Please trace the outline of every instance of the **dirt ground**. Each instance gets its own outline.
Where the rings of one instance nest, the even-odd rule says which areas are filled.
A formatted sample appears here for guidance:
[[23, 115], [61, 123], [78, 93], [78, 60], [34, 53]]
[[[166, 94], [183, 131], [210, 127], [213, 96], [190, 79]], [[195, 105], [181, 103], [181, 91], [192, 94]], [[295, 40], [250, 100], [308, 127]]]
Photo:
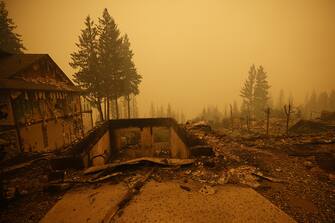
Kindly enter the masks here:
[[335, 181], [334, 177], [335, 171], [335, 133], [329, 133], [311, 136], [302, 136], [288, 137], [282, 136], [270, 137], [250, 135], [242, 137], [221, 130], [213, 131], [190, 130], [193, 134], [202, 139], [209, 144], [215, 149], [216, 156], [223, 155], [225, 158], [225, 168], [232, 166], [237, 166], [243, 164], [250, 165], [255, 167], [265, 174], [285, 181], [281, 183], [276, 183], [265, 180], [255, 189], [261, 194], [292, 217], [298, 222], [334, 222], [335, 216]]
[[[191, 166], [179, 167], [166, 167], [146, 165], [140, 165], [114, 170], [123, 173], [111, 180], [115, 183], [120, 182], [129, 182], [138, 175], [145, 174], [150, 169], [155, 169], [149, 179], [158, 182], [164, 182], [172, 180], [177, 180], [185, 183], [195, 181], [201, 184], [214, 187], [221, 184], [240, 184], [253, 188], [262, 195], [298, 222], [334, 222], [335, 214], [335, 133], [327, 133], [316, 135], [286, 137], [282, 136], [265, 137], [261, 135], [241, 134], [220, 129], [214, 130], [190, 128], [186, 127], [187, 132], [198, 140], [208, 144], [214, 149], [214, 155], [207, 157], [201, 157]], [[46, 180], [49, 170], [44, 162], [37, 162], [28, 168], [24, 168], [9, 176], [5, 176], [8, 185], [18, 185], [16, 195], [11, 200], [1, 203], [0, 218], [1, 223], [14, 222], [38, 222], [63, 195], [68, 187], [58, 190], [45, 190]], [[85, 178], [82, 171], [67, 171], [64, 178], [81, 179]], [[71, 189], [87, 187], [87, 184], [74, 184]], [[189, 190], [186, 185], [183, 190]], [[99, 187], [100, 183], [94, 186]]]

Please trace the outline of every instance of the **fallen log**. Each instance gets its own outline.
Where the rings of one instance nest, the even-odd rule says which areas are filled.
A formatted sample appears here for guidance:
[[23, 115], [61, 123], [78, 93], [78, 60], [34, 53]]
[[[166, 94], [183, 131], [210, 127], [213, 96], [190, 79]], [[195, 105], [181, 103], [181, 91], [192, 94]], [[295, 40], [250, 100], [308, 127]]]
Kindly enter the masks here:
[[91, 167], [85, 170], [83, 174], [90, 174], [98, 172], [103, 170], [116, 168], [117, 167], [127, 165], [134, 165], [143, 162], [147, 162], [162, 165], [171, 166], [175, 166], [188, 165], [193, 163], [196, 161], [193, 159], [184, 159], [168, 158], [148, 157], [140, 157], [142, 158], [138, 158], [126, 161], [113, 163], [106, 164], [101, 166], [97, 166]]

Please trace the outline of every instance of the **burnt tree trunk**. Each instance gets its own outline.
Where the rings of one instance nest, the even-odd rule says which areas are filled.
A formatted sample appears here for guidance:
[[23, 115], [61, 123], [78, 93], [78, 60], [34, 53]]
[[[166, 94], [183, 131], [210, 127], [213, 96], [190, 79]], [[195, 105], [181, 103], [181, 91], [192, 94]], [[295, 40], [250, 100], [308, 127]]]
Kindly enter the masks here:
[[99, 113], [100, 119], [100, 121], [103, 121], [104, 120], [103, 113], [102, 109], [101, 102], [102, 101], [100, 97], [98, 100], [97, 107]]
[[118, 101], [118, 97], [116, 96], [114, 100], [115, 104], [116, 119], [119, 119], [119, 112]]
[[267, 123], [266, 124], [266, 134], [268, 137], [269, 133], [269, 129], [270, 117], [270, 110], [269, 106], [266, 110]]
[[289, 124], [291, 112], [291, 105], [290, 102], [288, 106], [286, 105], [284, 105], [284, 110], [286, 118], [286, 135], [289, 135]]
[[110, 99], [111, 98], [107, 97], [107, 111], [106, 120], [110, 120]]
[[132, 118], [131, 117], [131, 113], [130, 104], [130, 97], [129, 93], [126, 97], [127, 103], [127, 105], [128, 119]]
[[231, 103], [230, 106], [230, 113], [231, 125], [231, 129], [233, 133], [234, 130], [234, 126], [233, 111]]
[[107, 96], [104, 101], [104, 120], [107, 120]]

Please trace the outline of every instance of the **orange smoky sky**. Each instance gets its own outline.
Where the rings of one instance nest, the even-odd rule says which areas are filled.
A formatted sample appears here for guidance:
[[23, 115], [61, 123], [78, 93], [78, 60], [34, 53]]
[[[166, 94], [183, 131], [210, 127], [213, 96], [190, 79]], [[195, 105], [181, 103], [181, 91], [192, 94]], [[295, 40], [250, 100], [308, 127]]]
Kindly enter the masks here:
[[183, 111], [189, 118], [195, 116], [205, 105], [216, 105], [222, 110], [226, 104], [240, 100], [239, 92], [251, 64], [263, 65], [268, 74], [272, 95], [276, 101], [279, 89], [284, 89], [287, 95], [291, 93], [298, 103], [302, 102], [307, 92], [335, 89], [335, 1], [331, 0], [218, 0], [5, 0], [9, 15], [17, 26], [16, 32], [22, 35], [23, 41], [28, 53], [48, 53], [68, 75], [72, 76], [74, 72], [69, 65], [70, 53], [76, 50], [75, 43], [84, 24], [84, 19], [88, 14], [96, 21], [106, 7], [117, 23], [122, 34], [128, 33], [135, 55], [134, 60], [139, 72], [143, 77], [139, 99], [140, 111], [142, 115], [147, 115], [151, 102], [158, 106], [170, 103], [175, 110]]

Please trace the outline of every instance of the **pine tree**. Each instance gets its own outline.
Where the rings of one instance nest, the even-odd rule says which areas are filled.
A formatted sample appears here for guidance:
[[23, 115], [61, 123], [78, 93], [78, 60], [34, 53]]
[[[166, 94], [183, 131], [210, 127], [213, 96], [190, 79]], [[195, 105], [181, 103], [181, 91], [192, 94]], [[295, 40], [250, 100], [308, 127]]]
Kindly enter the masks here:
[[163, 105], [161, 105], [159, 109], [159, 116], [161, 117], [165, 117], [165, 114]]
[[302, 109], [303, 116], [304, 118], [308, 118], [309, 114], [310, 114], [309, 101], [309, 92], [307, 92], [305, 96], [304, 103]]
[[85, 20], [85, 29], [81, 30], [81, 34], [79, 37], [79, 43], [76, 43], [78, 50], [71, 54], [71, 59], [70, 66], [76, 70], [75, 75], [75, 82], [82, 88], [87, 92], [87, 97], [91, 104], [97, 108], [100, 116], [100, 120], [103, 120], [103, 114], [101, 106], [102, 101], [104, 94], [103, 88], [101, 80], [102, 78], [99, 72], [99, 68], [97, 54], [97, 30], [93, 22], [88, 15]]
[[133, 107], [132, 112], [133, 113], [132, 117], [134, 118], [138, 118], [139, 114], [137, 103], [137, 100], [135, 95], [133, 95], [132, 102], [133, 105], [131, 106]]
[[290, 92], [288, 100], [288, 102], [292, 107], [294, 103], [294, 98], [292, 92]]
[[171, 105], [168, 103], [167, 107], [166, 116], [170, 118], [171, 118], [173, 114], [171, 113], [173, 113], [172, 110]]
[[267, 75], [262, 66], [260, 66], [257, 70], [255, 87], [254, 90], [254, 104], [255, 114], [257, 117], [261, 117], [264, 113], [264, 111], [268, 104], [269, 96], [267, 95], [269, 95], [268, 91], [270, 87], [267, 80]]
[[269, 92], [269, 97], [268, 101], [267, 106], [272, 109], [274, 108], [274, 102], [271, 92]]
[[278, 110], [282, 110], [284, 105], [285, 98], [285, 94], [283, 89], [281, 89], [279, 93], [279, 95], [277, 104], [277, 108]]
[[308, 104], [309, 109], [310, 107], [310, 112], [317, 112], [318, 108], [317, 110], [317, 95], [315, 91], [316, 90], [313, 90], [312, 95], [311, 94]]
[[120, 71], [121, 69], [122, 58], [121, 57], [121, 50], [122, 40], [120, 36], [120, 32], [113, 18], [109, 14], [107, 9], [104, 9], [103, 13], [102, 18], [99, 18], [98, 32], [99, 36], [98, 43], [98, 54], [100, 67], [101, 77], [101, 82], [105, 91], [108, 102], [111, 97], [114, 101], [116, 112], [116, 118], [119, 119], [119, 107], [118, 98], [122, 96], [122, 76]]
[[[240, 109], [241, 116], [248, 116], [249, 113], [248, 108], [248, 107], [245, 101], [242, 101]], [[227, 112], [225, 109], [225, 117], [227, 116]]]
[[335, 111], [335, 90], [332, 90], [329, 96], [329, 110], [331, 111]]
[[129, 39], [127, 35], [125, 35], [122, 39], [121, 49], [120, 54], [121, 52], [121, 59], [120, 76], [122, 88], [121, 90], [123, 94], [124, 94], [128, 104], [128, 116], [130, 116], [130, 94], [132, 94], [136, 95], [140, 92], [138, 87], [141, 81], [142, 77], [138, 74], [134, 63], [132, 58], [134, 54], [130, 48], [130, 44]]
[[17, 27], [14, 23], [12, 19], [8, 17], [8, 12], [6, 9], [4, 1], [0, 1], [0, 49], [5, 51], [9, 53], [23, 53], [23, 50], [27, 49], [23, 46], [22, 42], [21, 35], [18, 34], [14, 32], [15, 28]]
[[151, 118], [155, 118], [156, 116], [156, 112], [155, 107], [153, 102], [151, 102], [150, 109], [150, 115], [149, 113], [150, 117]]
[[318, 107], [319, 111], [327, 110], [328, 106], [328, 94], [325, 90], [324, 92], [321, 92], [318, 98]]
[[185, 115], [183, 111], [182, 112], [181, 110], [180, 121], [182, 124], [185, 123], [185, 119], [186, 121]]
[[234, 101], [233, 104], [233, 111], [234, 117], [238, 117], [239, 115], [239, 109], [236, 101]]
[[[240, 92], [240, 96], [243, 98], [243, 102], [246, 108], [247, 107], [248, 107], [250, 112], [252, 113], [254, 105], [254, 90], [256, 75], [256, 69], [255, 65], [252, 65], [249, 70], [247, 79], [244, 83], [244, 85], [241, 90]], [[243, 112], [245, 112], [244, 110]]]

